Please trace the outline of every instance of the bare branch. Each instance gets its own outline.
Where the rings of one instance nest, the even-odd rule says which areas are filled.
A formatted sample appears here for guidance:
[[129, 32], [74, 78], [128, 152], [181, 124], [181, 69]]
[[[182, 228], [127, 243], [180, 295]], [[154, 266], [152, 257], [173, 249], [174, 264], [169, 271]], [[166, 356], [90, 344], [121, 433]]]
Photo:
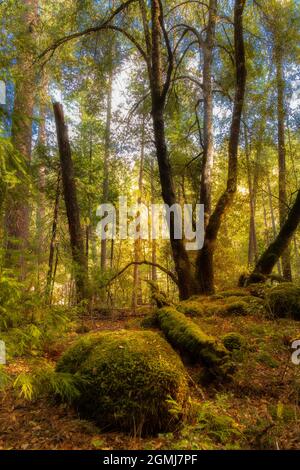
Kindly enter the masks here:
[[205, 7], [208, 9], [209, 9], [209, 6], [203, 2], [202, 2], [198, 0], [187, 0], [180, 3], [181, 4], [176, 5], [172, 8], [166, 13], [166, 17], [168, 15], [176, 9], [186, 4], [195, 3], [196, 3]]
[[142, 260], [144, 261], [133, 261], [129, 263], [117, 273], [103, 286], [101, 287], [106, 287], [110, 284], [118, 277], [124, 273], [128, 268], [134, 265], [144, 265], [155, 266], [170, 277], [177, 286], [178, 284], [178, 280], [174, 273], [173, 273], [164, 267], [159, 264], [151, 262], [147, 260]]

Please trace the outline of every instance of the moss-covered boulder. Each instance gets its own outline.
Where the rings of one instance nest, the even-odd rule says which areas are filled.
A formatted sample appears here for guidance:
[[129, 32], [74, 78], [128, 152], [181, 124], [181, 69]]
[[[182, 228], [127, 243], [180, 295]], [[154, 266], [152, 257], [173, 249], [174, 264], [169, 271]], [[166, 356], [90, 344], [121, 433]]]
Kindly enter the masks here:
[[203, 332], [199, 326], [195, 322], [188, 318], [183, 314], [171, 307], [165, 307], [157, 311], [157, 315], [160, 327], [165, 334], [170, 343], [183, 352], [188, 353], [191, 358], [202, 363], [207, 367], [208, 371], [212, 376], [220, 378], [229, 377], [233, 371], [233, 367], [227, 350], [221, 342]]
[[300, 287], [292, 283], [282, 283], [267, 290], [265, 297], [265, 302], [266, 308], [272, 317], [279, 318], [292, 318], [296, 320], [300, 320]]
[[103, 428], [110, 430], [117, 429], [140, 434], [152, 434], [158, 432], [171, 430], [176, 423], [176, 419], [170, 411], [170, 406], [176, 402], [179, 409], [185, 410], [188, 394], [188, 388], [187, 379], [184, 367], [179, 357], [167, 342], [157, 333], [150, 331], [133, 331], [121, 330], [112, 332], [102, 332], [84, 337], [64, 353], [57, 365], [57, 371], [75, 374], [80, 383], [80, 396], [74, 403], [82, 415], [94, 419]]

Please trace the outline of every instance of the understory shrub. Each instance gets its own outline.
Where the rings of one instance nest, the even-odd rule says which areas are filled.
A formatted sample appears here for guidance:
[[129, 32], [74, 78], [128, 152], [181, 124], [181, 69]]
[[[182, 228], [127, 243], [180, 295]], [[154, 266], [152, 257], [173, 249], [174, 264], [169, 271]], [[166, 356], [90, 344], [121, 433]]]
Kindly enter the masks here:
[[178, 424], [179, 416], [170, 412], [171, 403], [176, 402], [181, 411], [180, 418], [184, 413], [188, 396], [188, 386], [186, 373], [183, 365], [179, 357], [167, 342], [157, 333], [150, 331], [139, 331], [122, 330], [111, 332], [102, 332], [84, 337], [63, 354], [57, 365], [57, 372], [75, 374], [81, 381], [80, 396], [72, 401], [82, 415], [94, 419], [103, 429], [118, 429], [137, 434], [151, 434], [172, 429]]
[[8, 359], [15, 356], [20, 356], [27, 355], [36, 356], [47, 349], [49, 345], [58, 340], [61, 340], [64, 334], [69, 330], [72, 325], [72, 320], [76, 319], [76, 312], [69, 309], [67, 310], [61, 306], [44, 307], [34, 309], [29, 320], [27, 317], [21, 316], [17, 326], [6, 329], [1, 332], [1, 339], [5, 341], [6, 345]]

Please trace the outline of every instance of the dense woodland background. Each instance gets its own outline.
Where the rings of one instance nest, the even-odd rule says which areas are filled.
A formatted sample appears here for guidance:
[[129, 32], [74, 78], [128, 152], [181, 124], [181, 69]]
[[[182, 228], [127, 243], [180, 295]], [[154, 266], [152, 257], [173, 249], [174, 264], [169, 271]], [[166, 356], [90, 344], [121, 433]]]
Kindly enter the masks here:
[[[0, 3], [0, 79], [6, 83], [6, 105], [0, 105], [0, 218], [0, 339], [5, 340], [10, 367], [0, 371], [4, 389], [11, 386], [11, 376], [22, 397], [32, 398], [37, 380], [27, 373], [41, 366], [31, 361], [48, 361], [51, 368], [66, 345], [89, 330], [114, 330], [124, 326], [124, 318], [130, 322], [128, 328], [140, 328], [134, 321], [152, 311], [155, 305], [161, 308], [158, 315], [160, 327], [175, 348], [181, 346], [170, 330], [168, 308], [181, 300], [180, 314], [208, 316], [206, 327], [209, 334], [229, 333], [233, 328], [255, 342], [255, 328], [267, 328], [261, 334], [272, 342], [259, 355], [272, 355], [277, 350], [271, 340], [277, 340], [278, 324], [262, 318], [262, 313], [278, 303], [269, 297], [273, 284], [286, 287], [280, 309], [271, 310], [274, 315], [293, 318], [279, 327], [286, 346], [296, 334], [294, 319], [300, 319], [300, 232], [300, 169], [299, 146], [300, 102], [300, 5], [299, 0], [177, 0], [106, 0], [5, 0]], [[175, 239], [172, 217], [170, 224], [170, 240], [99, 239], [96, 232], [98, 222], [97, 207], [102, 203], [111, 203], [118, 207], [119, 196], [127, 196], [129, 204], [205, 204], [205, 233], [203, 249], [187, 252], [184, 241]], [[188, 442], [207, 448], [231, 446], [238, 439], [227, 415], [216, 440], [208, 433], [206, 442], [199, 445], [196, 428], [186, 428], [179, 445], [168, 438], [157, 446], [189, 446]], [[202, 410], [202, 425], [208, 421], [207, 412], [214, 416], [227, 409], [231, 390], [219, 400], [207, 396], [208, 410]], [[246, 303], [231, 309], [251, 317], [246, 328], [240, 316], [228, 325], [226, 297]], [[247, 440], [237, 445], [259, 446], [270, 425], [266, 417]], [[292, 436], [287, 445], [282, 428], [277, 437], [267, 442], [266, 447], [292, 447], [300, 443]], [[57, 394], [71, 393], [73, 384], [65, 377], [53, 385]], [[258, 379], [263, 391], [273, 380], [273, 367], [265, 357], [269, 371]], [[132, 442], [110, 444], [95, 436], [93, 447], [133, 446]], [[274, 392], [275, 421], [283, 416], [282, 399]], [[248, 356], [247, 363], [239, 357], [244, 373], [241, 383], [253, 368]], [[38, 441], [32, 447], [57, 448], [57, 443]], [[282, 351], [283, 370], [276, 378], [285, 379], [287, 351]], [[298, 416], [298, 403], [283, 389], [289, 404], [297, 407], [292, 413]], [[62, 440], [64, 448], [77, 448], [81, 444], [67, 443], [65, 435]], [[7, 435], [2, 447], [16, 446]], [[265, 300], [252, 306], [250, 296]], [[173, 415], [180, 415], [173, 399]], [[223, 352], [214, 351], [223, 362]], [[222, 382], [218, 361], [218, 383]], [[183, 308], [191, 297], [193, 305]], [[183, 321], [174, 314], [173, 322]], [[25, 442], [33, 437], [29, 430]]]

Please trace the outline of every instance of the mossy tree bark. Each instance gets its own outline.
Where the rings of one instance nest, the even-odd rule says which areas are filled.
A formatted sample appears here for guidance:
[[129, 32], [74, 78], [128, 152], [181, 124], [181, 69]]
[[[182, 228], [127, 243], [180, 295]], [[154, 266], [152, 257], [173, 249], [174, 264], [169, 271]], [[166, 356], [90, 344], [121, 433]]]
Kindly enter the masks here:
[[297, 196], [295, 201], [287, 217], [285, 222], [281, 228], [280, 231], [275, 239], [260, 257], [250, 278], [250, 282], [257, 277], [254, 275], [257, 273], [264, 275], [269, 275], [272, 271], [275, 265], [286, 249], [289, 245], [299, 224], [300, 220], [300, 190], [298, 190]]
[[[258, 261], [253, 272], [253, 276], [256, 272], [257, 273], [265, 275], [271, 274], [272, 271], [275, 265], [286, 249], [289, 245], [298, 226], [300, 221], [300, 190], [298, 190], [297, 196], [294, 204], [289, 213], [285, 222], [281, 228], [280, 231], [274, 241], [270, 244], [266, 250], [261, 256]], [[251, 281], [251, 275], [250, 278]]]

